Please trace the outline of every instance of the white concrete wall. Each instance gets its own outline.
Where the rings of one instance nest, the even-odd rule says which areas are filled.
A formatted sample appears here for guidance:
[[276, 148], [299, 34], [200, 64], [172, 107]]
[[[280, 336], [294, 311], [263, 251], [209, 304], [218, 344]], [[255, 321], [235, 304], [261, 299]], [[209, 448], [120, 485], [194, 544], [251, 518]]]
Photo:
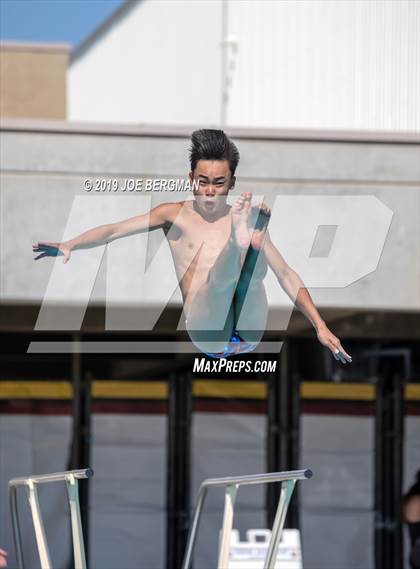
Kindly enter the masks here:
[[237, 53], [229, 53], [232, 66], [227, 125], [303, 128], [390, 130], [412, 131], [420, 128], [420, 2], [408, 0], [301, 0], [294, 2], [271, 0], [260, 1], [229, 1], [228, 27], [230, 36], [238, 41]]
[[[281, 137], [271, 140], [238, 132], [233, 137], [241, 153], [237, 186], [231, 198], [243, 191], [252, 191], [274, 205], [270, 228], [272, 239], [291, 266], [299, 272], [319, 307], [391, 310], [419, 310], [420, 269], [418, 145], [412, 144], [343, 140], [339, 142], [303, 139], [287, 140]], [[2, 177], [0, 195], [2, 215], [0, 260], [2, 268], [1, 303], [38, 302], [47, 295], [65, 304], [78, 303], [81, 296], [103, 304], [109, 275], [113, 275], [114, 290], [108, 289], [110, 304], [144, 308], [154, 303], [164, 307], [176, 283], [168, 247], [161, 233], [155, 235], [155, 246], [161, 244], [163, 257], [151, 267], [150, 281], [142, 281], [142, 267], [151, 245], [146, 234], [132, 236], [109, 244], [107, 250], [108, 266], [99, 266], [104, 247], [74, 252], [70, 263], [63, 265], [60, 258], [48, 258], [34, 262], [31, 245], [37, 241], [63, 240], [99, 224], [117, 221], [147, 210], [153, 204], [190, 198], [183, 193], [125, 194], [86, 193], [84, 179], [143, 179], [152, 177], [185, 178], [188, 170], [188, 135], [138, 135], [85, 132], [48, 132], [42, 129], [37, 132], [9, 131], [2, 133], [1, 148]], [[324, 257], [310, 257], [318, 229], [326, 225], [337, 225], [337, 231]], [[266, 280], [270, 308], [278, 308], [292, 305], [270, 270]], [[367, 265], [371, 245], [379, 236], [383, 246], [377, 250], [373, 265]], [[82, 200], [69, 226], [70, 215], [76, 198]], [[111, 272], [111, 257], [119, 270]], [[171, 303], [181, 302], [179, 294], [172, 298]], [[381, 228], [381, 214], [386, 218]]]
[[220, 85], [221, 79], [220, 22], [221, 0], [179, 1], [144, 0], [132, 3], [132, 7], [122, 14], [117, 23], [107, 31], [87, 50], [74, 61], [69, 70], [68, 81], [68, 116], [70, 120], [172, 124], [217, 123], [220, 115], [221, 92]]
[[282, 128], [304, 128], [418, 131], [420, 126], [420, 3], [416, 0], [300, 0], [295, 2], [283, 0], [226, 0], [224, 10], [221, 0], [140, 0], [75, 58], [69, 70], [69, 120], [141, 122], [163, 124], [220, 124], [225, 115], [225, 125]]

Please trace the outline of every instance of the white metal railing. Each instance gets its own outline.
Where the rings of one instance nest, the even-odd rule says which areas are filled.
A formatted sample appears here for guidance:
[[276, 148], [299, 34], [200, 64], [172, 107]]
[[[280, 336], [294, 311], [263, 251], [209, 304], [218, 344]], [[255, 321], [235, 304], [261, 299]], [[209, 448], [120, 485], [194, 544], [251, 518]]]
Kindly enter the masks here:
[[52, 566], [38, 499], [37, 484], [66, 481], [70, 510], [72, 533], [73, 548], [75, 569], [86, 569], [86, 562], [79, 502], [78, 479], [90, 478], [93, 474], [92, 468], [78, 470], [16, 478], [9, 481], [9, 494], [14, 538], [18, 568], [24, 569], [24, 561], [17, 505], [17, 486], [26, 486], [28, 499], [31, 510], [39, 556], [42, 569], [52, 569]]
[[279, 545], [287, 511], [296, 481], [312, 478], [312, 473], [310, 469], [232, 477], [207, 479], [202, 482], [187, 543], [182, 569], [190, 569], [193, 551], [197, 536], [200, 519], [205, 499], [209, 488], [218, 487], [225, 487], [225, 502], [218, 560], [218, 569], [228, 569], [230, 541], [233, 524], [234, 505], [239, 486], [244, 485], [258, 484], [276, 482], [282, 482], [281, 491], [270, 540], [264, 564], [264, 569], [274, 569]]
[[[267, 553], [264, 564], [264, 569], [274, 569], [279, 545], [287, 511], [296, 481], [312, 478], [312, 471], [309, 469], [294, 471], [219, 478], [207, 479], [202, 482], [192, 524], [189, 535], [182, 569], [190, 569], [193, 551], [198, 531], [199, 523], [205, 499], [209, 488], [220, 487], [225, 487], [225, 502], [218, 562], [218, 569], [228, 569], [230, 540], [233, 524], [234, 505], [239, 486], [277, 482], [282, 482], [280, 496]], [[53, 482], [66, 481], [70, 509], [75, 569], [86, 569], [86, 562], [80, 513], [78, 486], [78, 479], [88, 478], [93, 475], [93, 471], [88, 468], [80, 470], [18, 478], [9, 481], [9, 491], [13, 530], [18, 565], [19, 569], [24, 569], [24, 562], [17, 506], [17, 497], [16, 492], [18, 486], [25, 486], [32, 515], [38, 551], [42, 569], [52, 569], [51, 561], [38, 501], [37, 484]]]

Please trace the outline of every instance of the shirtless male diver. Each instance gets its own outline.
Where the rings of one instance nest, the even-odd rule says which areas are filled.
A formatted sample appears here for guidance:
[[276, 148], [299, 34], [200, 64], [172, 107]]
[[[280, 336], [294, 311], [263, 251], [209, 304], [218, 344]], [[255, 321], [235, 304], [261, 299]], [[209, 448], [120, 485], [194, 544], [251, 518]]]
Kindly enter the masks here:
[[342, 347], [339, 339], [329, 330], [316, 308], [301, 278], [286, 262], [272, 242], [267, 227], [271, 212], [265, 204], [254, 206], [251, 202], [253, 193], [243, 192], [231, 207], [227, 202], [228, 192], [235, 187], [235, 171], [239, 161], [239, 153], [235, 145], [222, 130], [203, 129], [193, 132], [191, 139], [189, 180], [193, 188], [194, 199], [158, 205], [145, 214], [93, 228], [70, 240], [63, 242], [39, 242], [33, 245], [33, 251], [40, 254], [34, 260], [47, 256], [63, 255], [66, 264], [73, 250], [95, 247], [129, 235], [163, 228], [170, 247], [183, 299], [187, 330], [192, 341], [201, 351], [212, 357], [219, 358], [252, 351], [258, 344], [264, 332], [268, 311], [267, 298], [263, 281], [269, 265], [287, 294], [314, 326], [319, 341], [331, 351], [336, 359], [344, 363], [352, 358]]

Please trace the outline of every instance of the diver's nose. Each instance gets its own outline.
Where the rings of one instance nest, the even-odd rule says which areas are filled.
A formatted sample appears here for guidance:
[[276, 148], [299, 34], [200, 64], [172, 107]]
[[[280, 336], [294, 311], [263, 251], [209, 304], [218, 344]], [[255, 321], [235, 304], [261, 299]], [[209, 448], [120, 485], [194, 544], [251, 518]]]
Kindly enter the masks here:
[[208, 197], [214, 197], [216, 194], [215, 188], [211, 185], [207, 186], [205, 194]]

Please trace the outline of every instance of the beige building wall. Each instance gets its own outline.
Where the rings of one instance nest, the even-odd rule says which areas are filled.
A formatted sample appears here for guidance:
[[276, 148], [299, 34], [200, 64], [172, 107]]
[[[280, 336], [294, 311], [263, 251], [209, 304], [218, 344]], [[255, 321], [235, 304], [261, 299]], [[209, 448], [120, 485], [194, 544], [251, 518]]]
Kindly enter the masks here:
[[66, 79], [70, 46], [63, 44], [1, 43], [0, 48], [0, 118], [24, 118], [65, 119], [67, 115], [66, 88]]

